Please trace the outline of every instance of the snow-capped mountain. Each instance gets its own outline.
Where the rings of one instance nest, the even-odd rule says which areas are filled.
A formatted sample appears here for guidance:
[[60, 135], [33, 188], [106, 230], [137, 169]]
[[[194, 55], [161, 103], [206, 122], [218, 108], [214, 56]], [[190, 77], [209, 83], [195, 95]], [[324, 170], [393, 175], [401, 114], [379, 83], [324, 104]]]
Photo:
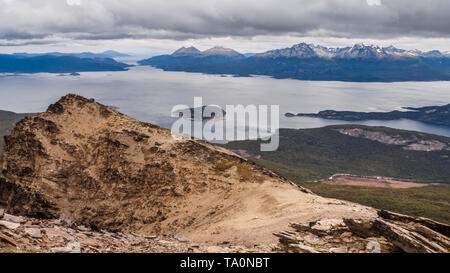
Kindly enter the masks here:
[[202, 52], [202, 55], [209, 56], [223, 56], [234, 57], [241, 56], [243, 55], [233, 49], [217, 46], [210, 49], [206, 50]]
[[434, 81], [439, 80], [450, 81], [450, 54], [446, 52], [434, 51], [424, 52], [417, 50], [410, 50], [400, 49], [393, 46], [383, 47], [372, 45], [356, 44], [351, 47], [345, 47], [331, 48], [319, 45], [301, 43], [288, 48], [272, 50], [250, 56], [245, 56], [233, 50], [222, 47], [215, 47], [202, 52], [194, 48], [182, 48], [171, 55], [162, 55], [139, 61], [139, 65], [148, 65], [170, 71], [176, 71], [197, 72], [213, 74], [225, 74], [246, 76], [253, 75], [264, 75], [279, 78], [290, 78], [304, 80], [384, 82], [403, 81]]
[[288, 48], [273, 50], [258, 54], [253, 57], [268, 58], [290, 57], [303, 58], [310, 58], [314, 57], [327, 58], [378, 58], [401, 57], [420, 57], [435, 58], [450, 57], [449, 52], [442, 53], [442, 52], [435, 50], [427, 52], [423, 52], [418, 50], [409, 50], [399, 49], [393, 46], [385, 47], [381, 47], [373, 45], [356, 44], [352, 47], [336, 48], [329, 48], [318, 45], [301, 43]]
[[192, 46], [190, 47], [183, 47], [179, 49], [172, 54], [172, 56], [178, 57], [183, 56], [195, 56], [197, 57], [214, 56], [237, 57], [243, 57], [243, 55], [236, 51], [232, 49], [219, 46], [214, 47], [204, 51], [200, 51], [196, 48]]
[[[316, 49], [315, 49], [313, 45], [311, 45], [304, 43], [300, 43], [289, 48], [274, 50], [267, 51], [267, 52], [254, 55], [254, 57], [278, 58], [281, 57], [293, 57], [306, 58], [318, 56], [318, 55], [319, 54], [315, 52], [323, 52], [322, 50]], [[326, 49], [325, 52], [327, 56], [328, 54], [327, 50]]]
[[342, 51], [341, 53], [336, 56], [337, 57], [350, 58], [380, 58], [385, 57], [388, 55], [387, 54], [384, 50], [384, 49], [378, 46], [372, 46], [374, 45], [367, 46], [363, 44], [355, 44], [354, 46], [347, 50]]
[[200, 51], [196, 48], [192, 46], [190, 47], [183, 47], [179, 49], [172, 54], [172, 56], [183, 56], [200, 55], [201, 53], [201, 51]]

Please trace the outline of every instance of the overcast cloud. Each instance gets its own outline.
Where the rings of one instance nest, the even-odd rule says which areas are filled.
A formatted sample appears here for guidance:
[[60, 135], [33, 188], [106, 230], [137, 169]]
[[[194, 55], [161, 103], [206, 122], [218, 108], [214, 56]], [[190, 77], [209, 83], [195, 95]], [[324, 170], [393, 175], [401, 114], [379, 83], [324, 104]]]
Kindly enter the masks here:
[[277, 36], [357, 39], [395, 39], [404, 37], [443, 39], [450, 39], [450, 0], [264, 0], [166, 0], [162, 1], [144, 0], [0, 0], [0, 45], [25, 44], [35, 44], [44, 42], [53, 43], [58, 40], [69, 41], [90, 41], [127, 39], [131, 40], [160, 39], [167, 39], [176, 41], [197, 40], [212, 38], [232, 37], [236, 39], [270, 36]]

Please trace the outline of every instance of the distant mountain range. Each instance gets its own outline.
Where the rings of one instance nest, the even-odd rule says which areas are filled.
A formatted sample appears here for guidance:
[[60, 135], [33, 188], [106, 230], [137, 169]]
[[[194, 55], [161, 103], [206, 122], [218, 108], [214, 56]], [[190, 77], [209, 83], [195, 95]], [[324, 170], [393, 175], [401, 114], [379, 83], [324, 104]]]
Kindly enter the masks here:
[[202, 52], [194, 47], [181, 48], [170, 55], [162, 55], [139, 61], [140, 65], [149, 65], [169, 71], [176, 71], [197, 72], [215, 74], [229, 74], [242, 76], [259, 75], [266, 75], [278, 78], [289, 78], [305, 80], [320, 80], [384, 82], [397, 81], [421, 81], [450, 80], [450, 52], [435, 51], [424, 52], [417, 50], [405, 50], [392, 47], [382, 47], [370, 45], [358, 44], [351, 47], [337, 48], [330, 48], [318, 45], [301, 43], [288, 48], [278, 49], [256, 54], [241, 54], [234, 50], [221, 47], [215, 47]]
[[131, 56], [131, 55], [111, 50], [110, 50], [99, 53], [88, 52], [76, 53], [63, 53], [59, 52], [39, 53], [15, 53], [11, 55], [22, 57], [34, 57], [46, 55], [57, 56], [73, 56], [83, 58], [114, 58], [127, 57]]
[[113, 51], [108, 51], [101, 53], [77, 53], [69, 54], [56, 52], [39, 54], [19, 53], [8, 55], [6, 54], [0, 55], [0, 73], [37, 73], [41, 72], [58, 73], [67, 73], [93, 71], [122, 71], [127, 69], [130, 65], [116, 61], [110, 57], [106, 56], [116, 56], [126, 55]]
[[194, 47], [183, 47], [174, 52], [171, 56], [176, 57], [184, 57], [188, 56], [201, 57], [203, 58], [208, 57], [226, 57], [232, 59], [241, 59], [246, 57], [233, 49], [231, 49], [217, 46], [207, 50], [203, 51], [203, 52]]

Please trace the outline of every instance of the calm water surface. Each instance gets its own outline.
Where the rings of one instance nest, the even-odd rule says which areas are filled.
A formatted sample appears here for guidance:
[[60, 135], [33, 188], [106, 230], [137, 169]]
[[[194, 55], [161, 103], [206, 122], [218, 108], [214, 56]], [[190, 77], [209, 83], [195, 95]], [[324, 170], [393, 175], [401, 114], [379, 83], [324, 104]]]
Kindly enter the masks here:
[[[202, 96], [204, 104], [214, 104], [222, 106], [229, 104], [257, 105], [264, 104], [268, 105], [275, 104], [280, 105], [280, 127], [285, 128], [311, 128], [334, 124], [345, 124], [350, 122], [334, 121], [311, 118], [287, 118], [282, 115], [287, 112], [317, 112], [326, 109], [360, 111], [384, 111], [399, 110], [404, 106], [418, 107], [432, 105], [442, 105], [450, 103], [450, 82], [367, 83], [325, 82], [274, 79], [266, 77], [231, 77], [179, 72], [166, 72], [149, 67], [135, 67], [128, 71], [122, 72], [85, 72], [79, 77], [43, 73], [30, 75], [0, 75], [0, 109], [18, 112], [43, 112], [49, 104], [53, 103], [66, 93], [76, 93], [89, 98], [94, 98], [101, 103], [118, 107], [120, 111], [135, 118], [169, 128], [173, 120], [170, 116], [171, 108], [177, 104], [193, 105], [193, 96]], [[357, 124], [378, 125], [450, 136], [450, 128], [430, 125], [409, 120], [397, 120], [395, 121], [373, 121], [359, 122]]]

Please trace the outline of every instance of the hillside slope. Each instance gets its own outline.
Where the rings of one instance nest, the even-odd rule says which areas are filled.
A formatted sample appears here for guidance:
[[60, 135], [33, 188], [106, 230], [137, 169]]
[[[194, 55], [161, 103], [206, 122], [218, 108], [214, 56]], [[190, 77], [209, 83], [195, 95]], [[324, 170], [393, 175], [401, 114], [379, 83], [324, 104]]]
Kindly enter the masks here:
[[[0, 206], [10, 213], [41, 218], [58, 218], [63, 216], [97, 231], [103, 229], [115, 232], [136, 232], [141, 234], [160, 235], [180, 234], [195, 242], [208, 245], [225, 244], [252, 247], [256, 245], [275, 246], [278, 240], [273, 234], [289, 228], [289, 222], [305, 223], [318, 221], [322, 219], [351, 219], [371, 222], [378, 218], [377, 211], [371, 208], [343, 201], [320, 197], [267, 170], [249, 162], [228, 150], [195, 139], [177, 140], [168, 130], [132, 119], [108, 107], [75, 95], [68, 95], [49, 107], [46, 112], [19, 122], [6, 140], [3, 156], [3, 178], [0, 177]], [[449, 227], [438, 225], [444, 229]]]
[[[280, 146], [276, 152], [259, 152], [260, 141], [241, 141], [228, 143], [225, 147], [240, 153], [260, 165], [270, 169], [282, 175], [322, 196], [346, 200], [381, 209], [390, 210], [405, 214], [430, 218], [450, 224], [450, 171], [448, 167], [450, 163], [450, 138], [417, 132], [400, 130], [383, 127], [373, 127], [358, 125], [340, 125], [311, 129], [280, 129]], [[414, 184], [415, 188], [395, 188], [391, 185], [387, 185], [383, 188], [375, 188], [367, 180], [357, 179], [359, 187], [334, 183], [329, 178], [335, 174], [350, 174], [362, 177], [374, 177], [373, 181], [380, 182], [379, 177], [392, 177], [396, 180], [419, 182]], [[404, 185], [409, 183], [402, 182], [398, 185]]]

